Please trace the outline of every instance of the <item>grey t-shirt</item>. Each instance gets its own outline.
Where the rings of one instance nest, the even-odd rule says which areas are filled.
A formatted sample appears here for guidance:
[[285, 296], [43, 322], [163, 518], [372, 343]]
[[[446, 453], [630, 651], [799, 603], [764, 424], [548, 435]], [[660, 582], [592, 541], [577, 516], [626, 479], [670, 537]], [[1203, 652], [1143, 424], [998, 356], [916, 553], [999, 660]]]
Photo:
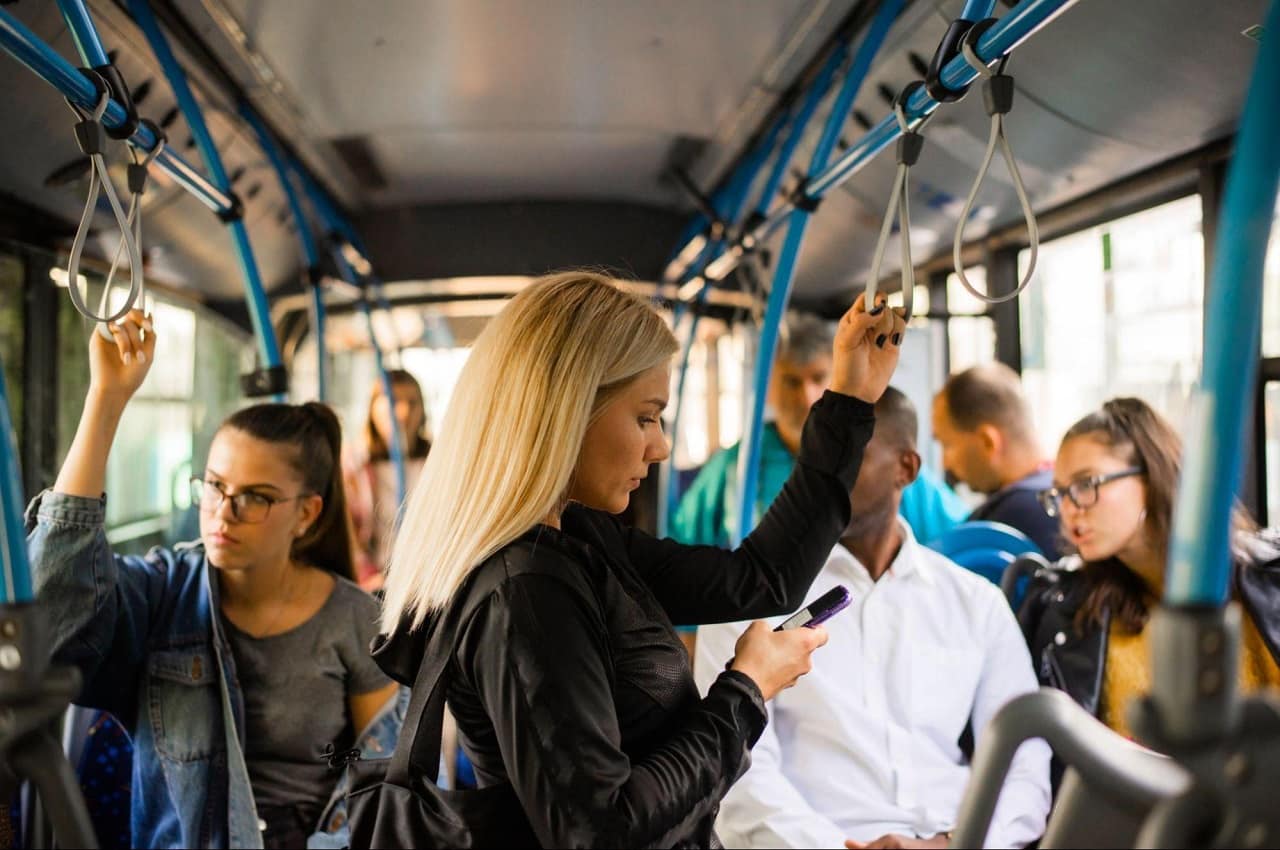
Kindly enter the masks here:
[[330, 743], [338, 750], [352, 746], [355, 734], [349, 714], [347, 697], [379, 690], [391, 682], [371, 658], [368, 647], [377, 630], [378, 603], [353, 583], [338, 577], [329, 598], [315, 615], [292, 630], [264, 638], [251, 637], [222, 616], [234, 658], [245, 707], [245, 754], [252, 788], [258, 806], [294, 806], [318, 814], [331, 793], [337, 779], [321, 754]]

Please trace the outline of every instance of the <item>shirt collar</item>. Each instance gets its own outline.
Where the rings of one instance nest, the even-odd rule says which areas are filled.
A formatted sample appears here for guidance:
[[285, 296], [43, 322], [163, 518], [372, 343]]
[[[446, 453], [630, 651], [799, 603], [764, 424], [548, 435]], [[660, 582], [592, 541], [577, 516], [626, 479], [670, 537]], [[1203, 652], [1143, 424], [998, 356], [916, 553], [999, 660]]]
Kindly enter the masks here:
[[[922, 581], [931, 586], [937, 582], [932, 572], [932, 564], [925, 558], [910, 526], [902, 517], [898, 516], [896, 520], [903, 535], [903, 542], [889, 569], [882, 578], [904, 579], [910, 576], [919, 576]], [[828, 564], [857, 586], [868, 587], [872, 584], [869, 572], [846, 547], [837, 542], [828, 560]]]

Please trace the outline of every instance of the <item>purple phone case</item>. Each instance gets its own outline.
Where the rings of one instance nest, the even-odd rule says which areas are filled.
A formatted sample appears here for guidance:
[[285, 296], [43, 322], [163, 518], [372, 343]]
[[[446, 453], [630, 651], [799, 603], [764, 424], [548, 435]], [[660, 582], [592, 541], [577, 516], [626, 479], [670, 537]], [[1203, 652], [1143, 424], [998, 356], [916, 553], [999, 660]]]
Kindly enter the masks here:
[[[775, 628], [775, 632], [800, 627], [810, 628], [823, 623], [848, 606], [852, 600], [851, 593], [843, 586], [837, 586], [820, 597], [808, 606]], [[800, 617], [808, 617], [805, 621], [798, 623], [794, 622]]]

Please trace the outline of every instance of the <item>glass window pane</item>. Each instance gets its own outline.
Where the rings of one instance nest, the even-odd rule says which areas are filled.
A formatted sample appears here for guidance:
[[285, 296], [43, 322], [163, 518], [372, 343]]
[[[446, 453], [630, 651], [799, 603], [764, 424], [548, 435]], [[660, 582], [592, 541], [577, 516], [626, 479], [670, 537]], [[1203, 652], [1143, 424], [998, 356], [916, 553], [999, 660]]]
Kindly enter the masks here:
[[[1046, 449], [1052, 451], [1069, 425], [1110, 398], [1123, 395], [1139, 396], [1180, 425], [1191, 385], [1198, 378], [1202, 346], [1203, 296], [1203, 245], [1199, 196], [1190, 196], [1041, 245], [1034, 282], [1020, 299], [1024, 382]], [[1019, 254], [1019, 272], [1025, 269], [1029, 251]]]
[[[988, 312], [988, 305], [970, 293], [960, 280], [959, 276], [952, 272], [947, 279], [947, 308], [949, 313], [976, 314], [984, 314]], [[987, 284], [985, 266], [973, 266], [965, 269], [965, 278], [977, 291], [985, 293]]]
[[1264, 409], [1265, 429], [1263, 451], [1263, 459], [1267, 475], [1265, 499], [1267, 525], [1274, 526], [1280, 523], [1280, 382], [1268, 382], [1265, 387], [1264, 400]]

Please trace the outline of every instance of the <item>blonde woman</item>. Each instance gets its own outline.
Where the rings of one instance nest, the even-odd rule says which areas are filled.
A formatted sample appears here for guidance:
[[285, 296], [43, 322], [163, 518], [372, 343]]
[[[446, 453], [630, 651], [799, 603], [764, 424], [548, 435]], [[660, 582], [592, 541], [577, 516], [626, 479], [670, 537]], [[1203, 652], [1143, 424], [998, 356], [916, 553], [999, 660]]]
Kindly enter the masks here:
[[[809, 670], [811, 652], [827, 640], [822, 629], [774, 632], [758, 621], [742, 635], [730, 666], [700, 698], [674, 624], [714, 623], [776, 615], [796, 609], [849, 519], [849, 493], [873, 427], [873, 407], [895, 368], [904, 322], [893, 309], [864, 310], [861, 298], [842, 319], [833, 348], [833, 384], [808, 417], [795, 470], [759, 526], [736, 551], [683, 545], [622, 526], [616, 519], [653, 464], [669, 456], [659, 417], [667, 403], [675, 339], [656, 311], [597, 274], [569, 273], [538, 280], [515, 297], [477, 339], [394, 544], [375, 658], [392, 677], [411, 684], [444, 623], [457, 632], [443, 682], [464, 749], [474, 764], [481, 791], [509, 788], [501, 826], [509, 838], [553, 846], [711, 846], [718, 801], [749, 765], [749, 750], [766, 724], [765, 702]], [[459, 803], [446, 821], [492, 837], [494, 823], [468, 823], [468, 807]], [[415, 757], [410, 772], [414, 787], [435, 777], [437, 765]]]

